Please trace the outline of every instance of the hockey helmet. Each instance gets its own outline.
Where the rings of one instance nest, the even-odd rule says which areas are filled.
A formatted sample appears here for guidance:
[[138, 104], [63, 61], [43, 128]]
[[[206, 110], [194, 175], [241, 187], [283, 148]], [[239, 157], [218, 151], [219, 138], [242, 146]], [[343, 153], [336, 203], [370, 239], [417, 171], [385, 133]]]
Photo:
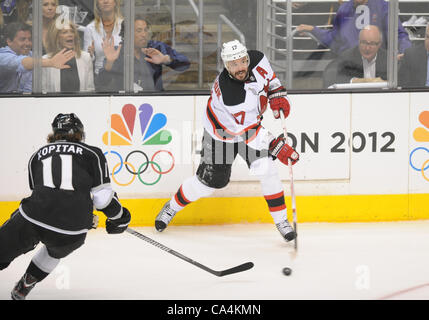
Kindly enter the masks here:
[[241, 42], [237, 40], [233, 40], [225, 43], [223, 45], [221, 53], [221, 57], [223, 61], [224, 65], [227, 69], [227, 62], [236, 60], [247, 56], [248, 57], [247, 49]]
[[74, 134], [75, 133], [79, 133], [83, 134], [84, 132], [84, 127], [82, 123], [78, 117], [73, 113], [68, 114], [64, 114], [60, 113], [54, 119], [52, 123], [52, 128], [54, 133], [60, 133], [58, 132]]

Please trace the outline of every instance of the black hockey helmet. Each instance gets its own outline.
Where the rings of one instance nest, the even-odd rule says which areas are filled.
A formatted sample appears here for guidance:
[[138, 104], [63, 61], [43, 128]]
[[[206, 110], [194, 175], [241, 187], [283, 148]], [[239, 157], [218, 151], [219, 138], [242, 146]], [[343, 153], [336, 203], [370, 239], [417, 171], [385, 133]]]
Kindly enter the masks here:
[[82, 123], [78, 117], [73, 113], [68, 114], [64, 114], [60, 113], [54, 119], [52, 123], [52, 127], [54, 134], [59, 133], [67, 133], [71, 134], [78, 133], [84, 134], [84, 127]]

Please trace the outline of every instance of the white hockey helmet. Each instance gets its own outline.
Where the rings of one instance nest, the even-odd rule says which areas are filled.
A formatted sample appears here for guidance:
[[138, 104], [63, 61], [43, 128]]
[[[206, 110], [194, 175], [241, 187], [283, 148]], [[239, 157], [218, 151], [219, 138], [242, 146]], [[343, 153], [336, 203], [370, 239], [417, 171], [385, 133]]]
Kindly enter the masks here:
[[221, 54], [221, 57], [223, 61], [225, 68], [229, 69], [227, 68], [227, 62], [236, 60], [247, 56], [248, 58], [247, 48], [241, 43], [237, 40], [233, 40], [225, 43], [223, 43]]

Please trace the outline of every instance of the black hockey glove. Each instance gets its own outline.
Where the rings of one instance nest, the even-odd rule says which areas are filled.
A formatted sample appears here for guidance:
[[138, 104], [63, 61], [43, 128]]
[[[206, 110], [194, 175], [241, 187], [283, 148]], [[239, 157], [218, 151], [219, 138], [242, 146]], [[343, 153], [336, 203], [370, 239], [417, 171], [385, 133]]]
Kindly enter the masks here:
[[106, 229], [107, 233], [112, 234], [117, 234], [122, 233], [126, 230], [131, 219], [131, 215], [129, 211], [124, 206], [123, 209], [123, 213], [121, 217], [117, 219], [111, 220], [113, 219], [106, 219]]

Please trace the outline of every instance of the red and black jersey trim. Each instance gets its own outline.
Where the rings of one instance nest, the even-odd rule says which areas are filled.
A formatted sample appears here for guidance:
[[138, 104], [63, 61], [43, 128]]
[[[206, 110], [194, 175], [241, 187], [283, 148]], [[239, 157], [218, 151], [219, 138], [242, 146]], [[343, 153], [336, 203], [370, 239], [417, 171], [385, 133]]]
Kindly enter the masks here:
[[178, 204], [183, 207], [184, 207], [192, 202], [186, 198], [183, 192], [182, 186], [181, 186], [175, 195], [175, 199]]
[[274, 212], [286, 209], [285, 201], [284, 197], [284, 193], [283, 191], [279, 192], [279, 193], [271, 195], [265, 195], [264, 197], [267, 202], [269, 209], [270, 212]]
[[214, 134], [219, 138], [223, 140], [229, 140], [233, 139], [235, 135], [224, 127], [218, 119], [212, 109], [211, 104], [212, 99], [210, 96], [208, 103], [206, 113], [207, 111], [207, 116], [209, 120], [212, 125]]
[[252, 126], [248, 128], [246, 128], [246, 130], [241, 136], [246, 144], [250, 143], [250, 142], [256, 138], [259, 132], [262, 127], [260, 124], [261, 123], [257, 123]]
[[225, 127], [218, 119], [212, 109], [211, 104], [212, 98], [210, 97], [208, 101], [206, 112], [213, 129], [213, 133], [222, 140], [232, 140], [236, 136], [241, 136], [246, 144], [250, 142], [255, 139], [259, 132], [262, 127], [260, 122], [254, 124], [248, 127], [237, 133], [232, 132]]

